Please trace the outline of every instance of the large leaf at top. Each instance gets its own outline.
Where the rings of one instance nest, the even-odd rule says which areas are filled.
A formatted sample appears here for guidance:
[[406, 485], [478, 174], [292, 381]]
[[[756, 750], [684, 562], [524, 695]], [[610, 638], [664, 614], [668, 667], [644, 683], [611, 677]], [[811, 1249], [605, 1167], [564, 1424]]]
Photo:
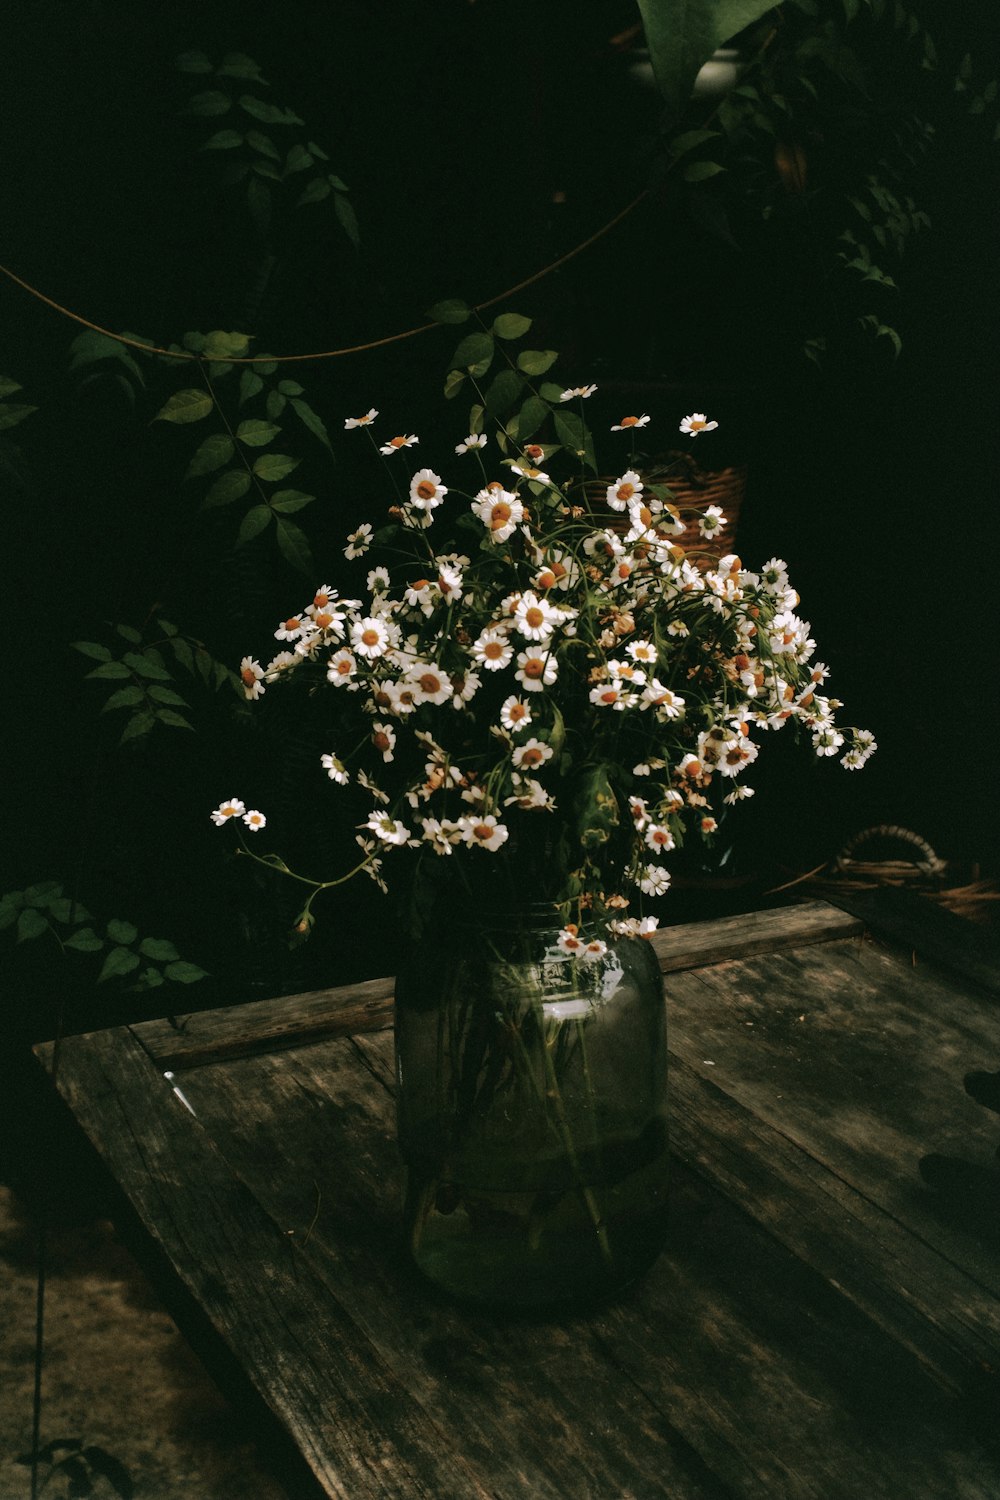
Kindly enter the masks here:
[[772, 0], [637, 0], [656, 81], [670, 110], [679, 115], [690, 98], [697, 73], [717, 48], [774, 7]]

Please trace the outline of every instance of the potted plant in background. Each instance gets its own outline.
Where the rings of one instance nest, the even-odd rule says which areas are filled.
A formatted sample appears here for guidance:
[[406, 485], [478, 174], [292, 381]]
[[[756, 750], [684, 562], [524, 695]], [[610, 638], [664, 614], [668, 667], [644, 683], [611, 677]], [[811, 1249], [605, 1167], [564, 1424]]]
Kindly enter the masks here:
[[[712, 545], [726, 519], [716, 505], [697, 516], [695, 544], [680, 545], [688, 524], [665, 478], [647, 482], [634, 466], [636, 437], [654, 418], [626, 413], [610, 424], [617, 475], [594, 496], [594, 443], [582, 413], [597, 387], [528, 383], [529, 393], [509, 420], [492, 422], [481, 390], [446, 484], [435, 447], [404, 428], [391, 437], [375, 408], [345, 420], [386, 464], [377, 486], [396, 491], [384, 525], [356, 527], [343, 553], [362, 576], [343, 593], [325, 584], [276, 627], [277, 655], [240, 664], [247, 698], [303, 692], [303, 710], [327, 725], [328, 747], [317, 760], [349, 842], [344, 871], [308, 880], [296, 933], [311, 931], [316, 897], [360, 873], [401, 897], [394, 920], [407, 923], [415, 946], [396, 983], [400, 1140], [409, 1175], [405, 1217], [413, 1258], [431, 1280], [466, 1299], [536, 1307], [608, 1292], [635, 1278], [661, 1248], [666, 1178], [664, 1015], [652, 908], [670, 887], [670, 853], [688, 839], [711, 839], [726, 808], [753, 794], [742, 776], [757, 758], [760, 739], [787, 725], [851, 769], [864, 765], [875, 745], [870, 733], [835, 726], [837, 708], [783, 563], [774, 557], [756, 572]], [[262, 852], [267, 813], [230, 797], [211, 817], [240, 831], [241, 854], [301, 882], [280, 855]], [[685, 440], [706, 442], [718, 423], [697, 412], [676, 422]], [[528, 320], [503, 314], [485, 334], [507, 345], [527, 330]], [[465, 340], [453, 363], [476, 383], [477, 347]]]

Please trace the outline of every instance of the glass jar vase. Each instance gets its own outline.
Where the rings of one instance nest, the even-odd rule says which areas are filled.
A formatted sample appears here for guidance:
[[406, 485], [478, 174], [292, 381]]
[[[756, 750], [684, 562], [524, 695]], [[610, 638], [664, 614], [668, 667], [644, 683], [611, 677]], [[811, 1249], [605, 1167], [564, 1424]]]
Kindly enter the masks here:
[[572, 935], [548, 911], [481, 924], [452, 920], [421, 940], [395, 983], [399, 1142], [407, 1173], [404, 1218], [410, 1253], [424, 1277], [462, 1300], [499, 1307], [537, 1309], [604, 1298], [635, 1280], [653, 1263], [664, 1242], [667, 1186], [666, 1029], [662, 976], [650, 942], [608, 932]]

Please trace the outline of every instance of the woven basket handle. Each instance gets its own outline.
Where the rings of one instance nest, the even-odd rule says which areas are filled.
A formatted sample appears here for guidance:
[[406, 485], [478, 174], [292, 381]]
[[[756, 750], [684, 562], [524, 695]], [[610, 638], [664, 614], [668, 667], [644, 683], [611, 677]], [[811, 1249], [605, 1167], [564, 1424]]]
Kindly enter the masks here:
[[850, 839], [836, 858], [836, 867], [845, 872], [852, 870], [857, 863], [856, 857], [865, 844], [878, 839], [893, 840], [906, 846], [910, 855], [909, 862], [915, 871], [930, 876], [937, 876], [946, 869], [945, 861], [941, 860], [926, 840], [911, 830], [895, 825], [878, 825], [859, 832]]

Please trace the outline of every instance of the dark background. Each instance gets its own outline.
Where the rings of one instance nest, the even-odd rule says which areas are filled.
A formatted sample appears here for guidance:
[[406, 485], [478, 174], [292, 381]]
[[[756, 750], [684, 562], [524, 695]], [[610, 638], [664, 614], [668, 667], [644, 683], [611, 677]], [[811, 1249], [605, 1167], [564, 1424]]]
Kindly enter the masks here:
[[[912, 193], [932, 222], [907, 251], [896, 295], [878, 304], [905, 344], [895, 362], [887, 340], [835, 343], [823, 370], [802, 359], [801, 338], [827, 316], [815, 270], [829, 225], [787, 202], [784, 235], [747, 218], [736, 245], [710, 237], [675, 192], [656, 190], [597, 244], [505, 305], [536, 319], [529, 343], [559, 349], [566, 382], [599, 381], [588, 415], [597, 430], [642, 404], [666, 432], [684, 412], [704, 409], [720, 421], [705, 462], [746, 462], [750, 478], [739, 549], [749, 563], [783, 555], [850, 721], [871, 727], [881, 749], [862, 774], [847, 774], [776, 739], [757, 765], [734, 860], [764, 887], [829, 860], [853, 833], [874, 823], [899, 823], [923, 835], [958, 872], [997, 870], [996, 561], [997, 150], [992, 123], [955, 108], [943, 111], [935, 151], [915, 168]], [[243, 328], [261, 253], [238, 195], [220, 188], [216, 160], [196, 149], [218, 123], [180, 116], [189, 89], [173, 67], [175, 53], [243, 51], [261, 63], [275, 101], [295, 108], [351, 189], [362, 231], [357, 255], [328, 212], [302, 210], [279, 233], [273, 272], [254, 319], [255, 348], [282, 352], [341, 347], [416, 326], [439, 297], [487, 300], [572, 249], [656, 179], [657, 98], [631, 78], [632, 54], [608, 41], [636, 23], [633, 4], [445, 0], [427, 3], [136, 6], [121, 0], [35, 1], [7, 20], [0, 74], [7, 204], [0, 260], [56, 300], [100, 324], [170, 343], [188, 329]], [[316, 772], [292, 733], [206, 699], [198, 735], [166, 732], [127, 752], [71, 640], [107, 640], [107, 621], [141, 624], [155, 608], [202, 637], [227, 661], [268, 653], [274, 620], [305, 603], [310, 589], [281, 562], [233, 557], [230, 517], [206, 520], [180, 478], [194, 443], [102, 383], [83, 388], [67, 372], [74, 325], [0, 277], [3, 367], [40, 411], [5, 437], [7, 688], [3, 890], [57, 877], [99, 917], [126, 916], [212, 973], [180, 998], [96, 991], [83, 959], [4, 935], [13, 1030], [47, 1035], [63, 997], [70, 1027], [388, 972], [396, 952], [391, 922], [370, 889], [332, 901], [315, 942], [291, 957], [283, 945], [292, 895], [263, 887], [226, 859], [206, 812], [233, 792], [272, 813], [279, 807], [310, 870], [337, 844], [302, 787]], [[394, 430], [441, 431], [440, 457], [466, 432], [462, 401], [443, 411], [436, 397], [456, 335], [448, 328], [362, 355], [291, 368], [332, 431], [338, 463], [319, 474], [321, 500], [308, 516], [319, 573], [336, 575], [343, 534], [379, 509], [341, 418], [378, 406]], [[940, 45], [942, 76], [971, 48], [987, 75], [1000, 35], [995, 7], [934, 2], [919, 11]], [[829, 177], [855, 169], [834, 134], [815, 144]]]

